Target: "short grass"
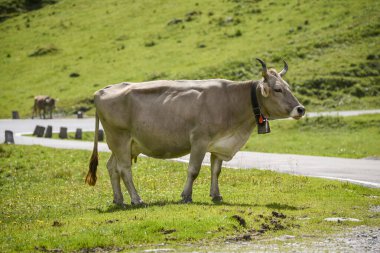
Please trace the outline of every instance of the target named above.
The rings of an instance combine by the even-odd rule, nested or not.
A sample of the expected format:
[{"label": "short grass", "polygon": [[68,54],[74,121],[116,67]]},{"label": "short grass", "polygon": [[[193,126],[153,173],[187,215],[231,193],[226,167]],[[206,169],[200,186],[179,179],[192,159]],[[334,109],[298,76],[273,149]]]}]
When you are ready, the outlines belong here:
[{"label": "short grass", "polygon": [[[12,110],[18,110],[22,117],[29,117],[32,112],[33,96],[45,94],[59,99],[56,110],[60,113],[70,114],[80,110],[89,110],[89,114],[93,113],[92,95],[96,90],[109,84],[125,81],[139,81],[157,79],[169,79],[226,78],[235,80],[260,78],[260,66],[254,58],[260,57],[279,70],[283,67],[282,58],[288,61],[290,69],[286,77],[301,101],[309,110],[377,108],[380,104],[376,96],[380,95],[379,68],[380,2],[376,0],[314,1],[283,0],[279,1],[242,1],[238,0],[216,1],[209,0],[169,1],[111,1],[91,0],[59,1],[55,4],[8,19],[0,23],[0,118],[9,118]],[[20,2],[15,0],[0,0],[2,6]],[[182,20],[174,24],[168,24],[174,20]]]},{"label": "short grass", "polygon": [[[129,205],[123,210],[112,205],[112,192],[105,166],[109,153],[100,153],[99,180],[95,188],[83,184],[90,152],[52,149],[38,146],[26,146],[0,145],[0,252],[60,251],[91,251],[95,248],[137,250],[153,244],[164,243],[172,245],[184,244],[206,244],[219,243],[229,239],[239,240],[252,238],[256,241],[286,234],[294,235],[300,240],[301,236],[314,237],[342,231],[355,225],[380,226],[380,214],[369,211],[371,207],[380,205],[380,190],[367,188],[352,184],[276,173],[271,171],[223,169],[219,184],[225,201],[221,204],[213,204],[208,196],[210,176],[209,167],[203,167],[194,187],[193,204],[179,204],[178,199],[186,178],[186,164],[152,159],[139,159],[133,170],[137,188],[147,205],[143,207],[133,207]],[[358,223],[347,222],[331,223],[323,220],[328,217],[348,217],[360,219]]]}]

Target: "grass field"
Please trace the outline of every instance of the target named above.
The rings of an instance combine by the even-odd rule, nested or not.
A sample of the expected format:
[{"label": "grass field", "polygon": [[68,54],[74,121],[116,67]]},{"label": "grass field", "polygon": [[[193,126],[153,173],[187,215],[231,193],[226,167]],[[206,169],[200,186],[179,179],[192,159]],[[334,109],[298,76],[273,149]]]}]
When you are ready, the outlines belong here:
[{"label": "grass field", "polygon": [[[70,114],[80,110],[89,110],[89,114],[93,113],[92,94],[98,89],[112,83],[158,79],[195,79],[199,78],[258,79],[260,75],[260,65],[253,59],[260,57],[267,61],[269,65],[282,69],[282,57],[288,61],[290,68],[286,78],[309,111],[313,110],[379,108],[380,104],[378,97],[380,91],[379,70],[380,1],[371,0],[367,1],[304,1],[292,0],[270,1],[242,1],[238,0],[216,1],[145,1],[107,1],[93,0],[59,1],[55,4],[48,5],[41,9],[23,13],[0,23],[0,118],[9,118],[12,110],[19,110],[21,117],[30,117],[34,95],[45,94],[58,98],[57,108],[59,113]],[[0,6],[8,6],[20,0],[0,0]]]},{"label": "grass field", "polygon": [[[301,176],[292,176],[268,171],[223,169],[219,184],[225,201],[221,204],[213,204],[208,196],[210,176],[209,167],[203,167],[194,187],[193,204],[178,204],[180,194],[186,178],[186,164],[159,160],[140,158],[134,168],[135,183],[140,194],[147,204],[143,207],[133,207],[129,205],[123,210],[112,205],[112,192],[105,164],[109,154],[101,152],[97,186],[91,188],[83,183],[90,152],[53,149],[35,146],[0,145],[0,252],[56,251],[93,250],[97,247],[108,250],[117,249],[139,249],[160,243],[175,245],[186,243],[195,245],[205,243],[210,245],[228,240],[250,240],[256,242],[284,234],[296,236],[296,240],[302,240],[303,236],[315,238],[344,230],[351,226],[362,225],[380,227],[380,214],[369,211],[371,207],[380,205],[380,190],[366,188],[356,185]],[[358,223],[351,222],[331,223],[323,220],[328,217],[347,217],[361,219]]]}]

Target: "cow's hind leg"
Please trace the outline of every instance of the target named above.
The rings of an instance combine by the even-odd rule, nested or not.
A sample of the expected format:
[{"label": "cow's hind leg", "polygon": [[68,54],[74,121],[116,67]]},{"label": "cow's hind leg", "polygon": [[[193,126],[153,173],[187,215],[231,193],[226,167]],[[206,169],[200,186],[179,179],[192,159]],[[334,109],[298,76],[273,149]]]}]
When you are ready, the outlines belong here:
[{"label": "cow's hind leg", "polygon": [[192,193],[193,183],[199,174],[202,162],[204,158],[206,152],[206,148],[199,148],[192,146],[189,163],[188,170],[187,180],[183,191],[181,195],[183,203],[187,203],[192,202]]},{"label": "cow's hind leg", "polygon": [[117,162],[115,156],[112,154],[107,163],[107,167],[109,174],[113,191],[113,201],[115,204],[123,206],[124,205],[123,201],[123,197],[120,184],[120,174],[117,169]]},{"label": "cow's hind leg", "polygon": [[131,199],[131,203],[134,205],[138,205],[143,204],[143,202],[137,192],[133,182],[132,174],[132,170],[131,139],[124,136],[125,137],[119,137],[119,144],[114,153],[116,157],[117,161],[117,170],[120,174],[127,189]]},{"label": "cow's hind leg", "polygon": [[214,154],[211,154],[211,179],[210,196],[212,197],[212,201],[217,203],[222,201],[222,197],[219,190],[218,181],[219,176],[221,172],[222,164],[223,161],[215,156]]}]

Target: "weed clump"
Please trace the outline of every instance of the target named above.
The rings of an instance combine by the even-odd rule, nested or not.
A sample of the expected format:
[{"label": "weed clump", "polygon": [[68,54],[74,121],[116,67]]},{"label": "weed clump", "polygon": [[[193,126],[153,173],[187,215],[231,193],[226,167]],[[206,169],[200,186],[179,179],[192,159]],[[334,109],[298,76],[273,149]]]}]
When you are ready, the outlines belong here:
[{"label": "weed clump", "polygon": [[168,74],[164,72],[153,72],[149,74],[148,74],[145,80],[148,81],[155,80],[164,79],[168,77]]},{"label": "weed clump", "polygon": [[152,47],[156,45],[156,42],[154,41],[147,41],[149,42],[145,42],[144,46],[147,47]]},{"label": "weed clump", "polygon": [[225,33],[225,36],[229,38],[232,38],[241,37],[243,34],[239,28],[238,30],[237,30],[233,33],[231,34]]},{"label": "weed clump", "polygon": [[7,19],[22,13],[28,11],[36,10],[42,8],[47,5],[52,4],[54,4],[58,2],[58,0],[10,0],[6,1],[0,1],[0,22],[1,22]]},{"label": "weed clump", "polygon": [[48,55],[54,54],[58,52],[59,51],[57,47],[53,45],[49,45],[44,47],[39,47],[34,50],[30,55],[29,53],[29,57],[38,57]]},{"label": "weed clump", "polygon": [[183,20],[182,19],[174,18],[167,23],[168,26],[173,25],[179,24],[183,22]]}]

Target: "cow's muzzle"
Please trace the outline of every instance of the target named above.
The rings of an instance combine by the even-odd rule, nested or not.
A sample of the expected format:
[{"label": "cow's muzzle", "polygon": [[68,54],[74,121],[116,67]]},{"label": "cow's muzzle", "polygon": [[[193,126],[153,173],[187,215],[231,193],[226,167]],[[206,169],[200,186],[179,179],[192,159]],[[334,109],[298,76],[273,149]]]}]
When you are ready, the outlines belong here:
[{"label": "cow's muzzle", "polygon": [[305,115],[305,107],[301,106],[296,106],[292,111],[290,115],[290,117],[291,117],[297,120],[301,118]]}]

